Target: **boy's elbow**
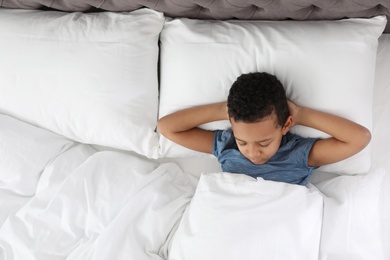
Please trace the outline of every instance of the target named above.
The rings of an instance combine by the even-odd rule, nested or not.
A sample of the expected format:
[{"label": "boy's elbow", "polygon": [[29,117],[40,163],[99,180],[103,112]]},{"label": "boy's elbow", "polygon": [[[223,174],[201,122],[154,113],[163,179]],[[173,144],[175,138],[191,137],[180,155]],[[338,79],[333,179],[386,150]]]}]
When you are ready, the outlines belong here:
[{"label": "boy's elbow", "polygon": [[362,131],[359,144],[360,144],[360,148],[361,150],[365,148],[370,142],[371,140],[371,136],[372,138],[370,130],[366,129],[368,128],[362,127]]},{"label": "boy's elbow", "polygon": [[171,139],[173,134],[174,134],[174,130],[172,128],[172,122],[171,122],[164,117],[163,117],[157,121],[157,132],[165,137],[169,139]]},{"label": "boy's elbow", "polygon": [[163,118],[162,118],[158,120],[157,123],[157,132],[160,133],[160,134],[165,136],[166,128],[166,123],[165,123]]}]

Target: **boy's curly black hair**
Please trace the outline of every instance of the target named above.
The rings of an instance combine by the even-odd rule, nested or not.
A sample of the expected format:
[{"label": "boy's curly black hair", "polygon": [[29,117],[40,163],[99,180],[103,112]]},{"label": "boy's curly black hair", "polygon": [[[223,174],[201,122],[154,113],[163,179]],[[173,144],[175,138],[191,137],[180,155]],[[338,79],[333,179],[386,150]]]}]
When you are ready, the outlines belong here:
[{"label": "boy's curly black hair", "polygon": [[229,117],[233,118],[236,121],[242,121],[248,123],[258,122],[265,117],[271,115],[274,110],[276,112],[279,126],[284,126],[285,123],[290,113],[284,88],[280,81],[273,75],[263,72],[255,72],[253,73],[243,74],[237,78],[230,89],[227,101],[228,111]]}]

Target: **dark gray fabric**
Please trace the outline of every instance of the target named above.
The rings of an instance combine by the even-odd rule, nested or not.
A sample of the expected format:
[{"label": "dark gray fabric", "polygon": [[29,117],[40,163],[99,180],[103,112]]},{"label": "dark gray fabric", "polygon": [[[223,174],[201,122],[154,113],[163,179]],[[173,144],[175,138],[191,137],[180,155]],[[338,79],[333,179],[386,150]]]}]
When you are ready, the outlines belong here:
[{"label": "dark gray fabric", "polygon": [[[166,16],[175,17],[184,17],[202,19],[231,19],[235,18],[239,19],[278,20],[288,19],[301,20],[319,20],[323,19],[330,20],[354,17],[370,17],[384,14],[390,19],[390,0],[0,0],[0,6],[6,8],[41,9],[52,9],[66,11],[130,11],[144,7],[146,7],[164,12]],[[390,22],[389,20],[386,30],[390,34]]]}]

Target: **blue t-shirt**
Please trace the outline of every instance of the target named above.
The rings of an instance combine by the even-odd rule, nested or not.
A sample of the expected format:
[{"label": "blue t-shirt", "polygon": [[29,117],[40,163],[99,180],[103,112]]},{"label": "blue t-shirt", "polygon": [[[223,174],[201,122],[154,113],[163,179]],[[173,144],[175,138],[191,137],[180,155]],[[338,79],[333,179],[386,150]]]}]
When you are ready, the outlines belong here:
[{"label": "blue t-shirt", "polygon": [[314,142],[319,139],[311,138],[305,138],[289,133],[283,136],[280,146],[276,154],[265,163],[261,165],[257,165],[253,163],[248,159],[239,151],[231,129],[226,130],[219,130],[215,131],[212,152],[217,157],[223,171],[225,172],[246,174],[255,178],[260,177],[266,180],[276,181],[302,185],[306,185],[311,175],[312,171],[319,167],[308,167],[308,157]]}]

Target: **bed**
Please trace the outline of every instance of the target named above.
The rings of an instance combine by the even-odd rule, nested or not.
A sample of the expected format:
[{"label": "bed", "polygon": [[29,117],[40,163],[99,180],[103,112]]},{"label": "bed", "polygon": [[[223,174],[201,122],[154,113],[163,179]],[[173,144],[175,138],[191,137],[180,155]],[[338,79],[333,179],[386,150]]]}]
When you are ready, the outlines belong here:
[{"label": "bed", "polygon": [[[224,1],[220,0],[166,1],[91,1],[2,0],[0,7],[0,260],[105,259],[168,260],[215,259],[382,260],[390,259],[390,96],[390,1],[302,1]],[[231,84],[241,73],[263,71],[277,75],[285,87],[288,98],[299,104],[340,115],[363,125],[371,130],[372,140],[368,147],[349,159],[317,169],[306,186],[274,182],[222,171],[216,159],[210,155],[194,152],[171,142],[157,132],[157,119],[182,108],[225,100]],[[303,136],[326,138],[327,134],[296,125],[292,131]],[[229,128],[229,121],[219,121],[201,126],[210,130]]]}]

